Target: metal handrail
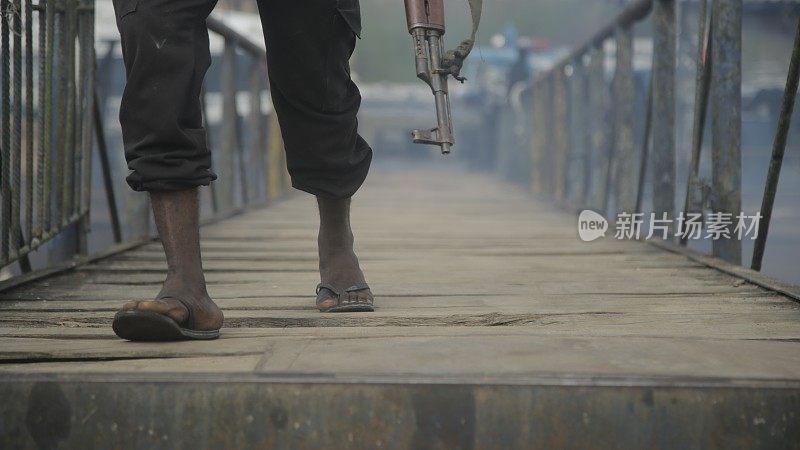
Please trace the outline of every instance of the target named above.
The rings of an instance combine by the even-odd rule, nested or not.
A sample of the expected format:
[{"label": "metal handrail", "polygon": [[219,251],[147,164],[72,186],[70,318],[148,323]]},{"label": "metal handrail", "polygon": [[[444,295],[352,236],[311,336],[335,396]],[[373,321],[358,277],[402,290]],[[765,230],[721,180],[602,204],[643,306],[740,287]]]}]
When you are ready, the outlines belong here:
[{"label": "metal handrail", "polygon": [[[534,81],[533,109],[534,127],[531,174],[533,192],[547,194],[566,205],[588,207],[607,212],[612,201],[616,212],[640,212],[645,188],[645,171],[650,164],[653,172],[653,211],[660,217],[662,213],[675,220],[675,117],[676,37],[675,0],[639,0],[632,3],[608,24]],[[716,0],[709,9],[705,0],[700,0],[696,88],[691,160],[686,199],[679,211],[684,215],[710,205],[718,212],[735,216],[741,213],[741,108],[735,107],[741,103],[741,37],[742,3],[736,0]],[[760,213],[762,217],[751,267],[760,270],[800,72],[800,29],[799,25]],[[635,160],[633,97],[633,26],[649,18],[653,21],[653,59],[639,165]],[[713,101],[712,134],[714,153],[711,157],[714,175],[710,186],[698,178],[699,162],[709,101]],[[731,229],[730,238],[714,240],[713,255],[741,265],[741,243]],[[575,171],[584,177],[576,181],[570,179],[570,153],[582,153],[595,160],[594,170]],[[567,95],[585,91],[590,114],[575,114]],[[610,84],[605,80],[606,62],[610,59],[614,64],[614,75]],[[616,52],[606,55],[605,42],[616,40]]]}]

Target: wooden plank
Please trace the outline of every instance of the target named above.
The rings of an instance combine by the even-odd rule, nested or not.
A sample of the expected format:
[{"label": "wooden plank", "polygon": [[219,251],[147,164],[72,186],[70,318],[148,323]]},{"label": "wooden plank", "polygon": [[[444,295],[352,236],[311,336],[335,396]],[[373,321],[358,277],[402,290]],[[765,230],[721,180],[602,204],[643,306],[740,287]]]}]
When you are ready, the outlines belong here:
[{"label": "wooden plank", "polygon": [[530,198],[526,193],[479,175],[385,172],[373,177],[354,201],[353,213],[360,259],[378,300],[375,314],[320,314],[313,309],[313,287],[318,281],[315,240],[317,221],[313,198],[302,196],[203,227],[203,248],[210,292],[227,314],[221,340],[209,343],[134,344],[115,339],[109,326],[114,313],[124,301],[153,298],[166,274],[159,242],[153,242],[58,275],[0,293],[0,370],[6,373],[59,372],[242,372],[356,375],[443,378],[459,375],[499,379],[586,374],[610,376],[719,377],[746,379],[798,379],[800,369],[800,306],[782,294],[708,267],[706,262],[636,242],[622,242],[610,237],[589,244],[577,240],[574,217]]}]

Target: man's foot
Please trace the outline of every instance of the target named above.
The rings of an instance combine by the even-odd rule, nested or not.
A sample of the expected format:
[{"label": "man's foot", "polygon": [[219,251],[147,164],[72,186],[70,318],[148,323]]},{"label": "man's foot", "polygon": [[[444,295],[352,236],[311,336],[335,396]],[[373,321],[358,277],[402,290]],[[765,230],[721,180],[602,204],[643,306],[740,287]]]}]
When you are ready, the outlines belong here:
[{"label": "man's foot", "polygon": [[199,203],[197,189],[151,192],[150,196],[156,224],[167,261],[168,275],[163,287],[156,299],[151,301],[135,301],[124,304],[122,311],[115,316],[113,327],[115,332],[124,339],[143,341],[157,341],[183,339],[213,339],[218,337],[223,321],[223,313],[208,295],[202,267],[199,238]]},{"label": "man's foot", "polygon": [[[156,299],[148,301],[131,301],[123,305],[123,311],[139,311],[155,313],[168,317],[180,326],[187,325],[198,331],[217,330],[221,328],[224,318],[223,314],[219,307],[215,304],[206,291],[205,287],[192,289],[169,287],[173,284],[168,280]],[[190,314],[188,307],[192,307],[192,315],[193,323],[188,324]]]},{"label": "man's foot", "polygon": [[318,239],[320,276],[322,282],[317,292],[316,305],[321,312],[326,312],[332,309],[341,309],[349,311],[371,311],[373,307],[373,296],[369,288],[366,284],[364,276],[353,248],[354,238],[350,225],[349,214],[350,200],[337,200],[318,198],[321,222]]}]

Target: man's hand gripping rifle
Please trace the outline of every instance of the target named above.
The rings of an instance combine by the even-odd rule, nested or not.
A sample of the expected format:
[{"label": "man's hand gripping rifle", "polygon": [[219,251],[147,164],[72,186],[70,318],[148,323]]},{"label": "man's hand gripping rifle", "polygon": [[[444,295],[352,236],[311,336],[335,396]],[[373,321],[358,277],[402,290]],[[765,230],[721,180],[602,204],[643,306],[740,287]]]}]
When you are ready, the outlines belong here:
[{"label": "man's hand gripping rifle", "polygon": [[448,78],[449,74],[462,83],[465,79],[459,75],[463,64],[473,47],[481,12],[482,0],[470,0],[469,4],[472,11],[473,29],[471,38],[464,41],[454,50],[444,52],[442,38],[445,32],[443,0],[405,0],[408,29],[413,39],[417,77],[429,85],[435,98],[436,113],[438,126],[430,130],[413,130],[412,135],[413,143],[439,145],[443,154],[449,154],[454,142],[451,111],[448,93]]}]

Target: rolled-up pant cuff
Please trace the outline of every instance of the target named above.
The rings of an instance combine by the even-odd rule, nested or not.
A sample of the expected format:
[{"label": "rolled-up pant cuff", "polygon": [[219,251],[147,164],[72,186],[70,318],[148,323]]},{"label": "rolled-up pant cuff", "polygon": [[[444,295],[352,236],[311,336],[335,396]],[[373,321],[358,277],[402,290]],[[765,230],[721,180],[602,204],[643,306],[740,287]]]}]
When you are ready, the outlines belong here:
[{"label": "rolled-up pant cuff", "polygon": [[208,175],[202,177],[194,178],[159,179],[143,180],[138,174],[134,173],[128,176],[126,180],[129,186],[135,191],[175,191],[191,189],[202,186],[207,186],[218,177],[210,171]]}]

